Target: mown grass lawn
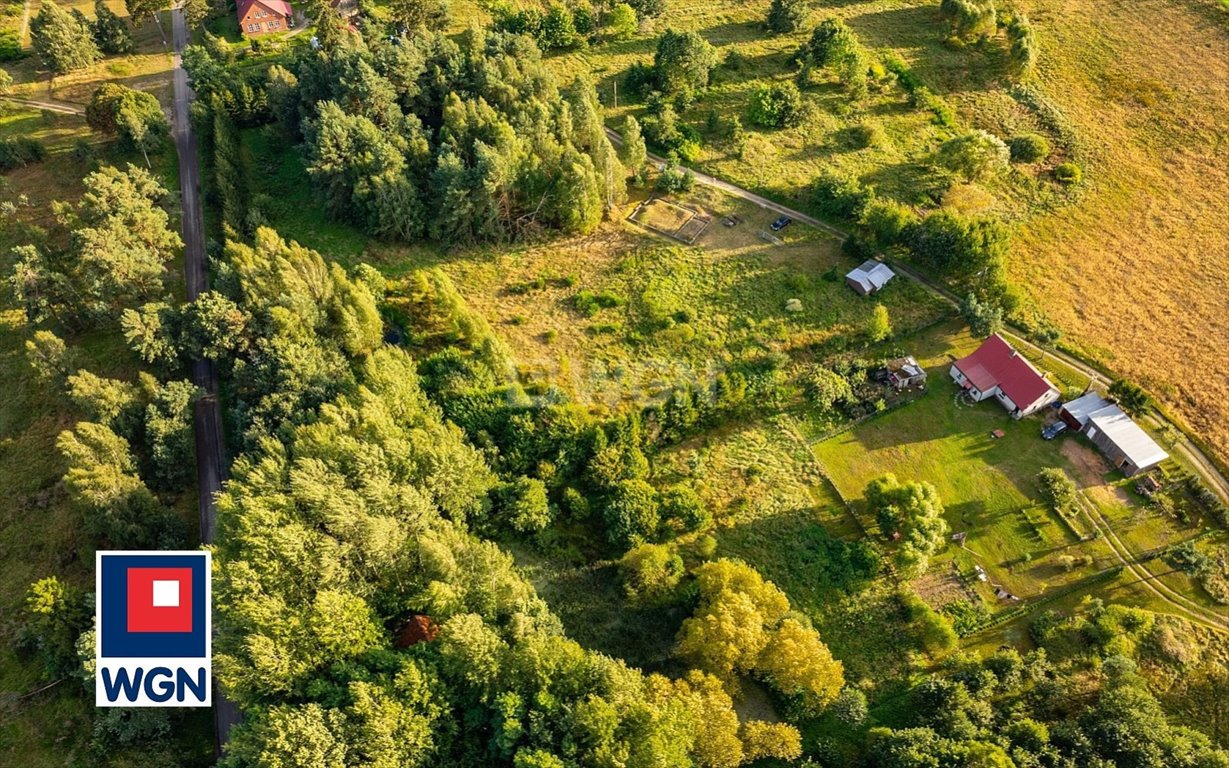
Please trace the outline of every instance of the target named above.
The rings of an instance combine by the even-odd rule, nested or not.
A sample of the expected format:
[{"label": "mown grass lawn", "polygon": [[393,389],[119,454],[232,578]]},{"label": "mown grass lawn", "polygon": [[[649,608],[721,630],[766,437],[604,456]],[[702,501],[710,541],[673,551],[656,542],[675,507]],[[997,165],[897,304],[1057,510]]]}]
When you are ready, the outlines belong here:
[{"label": "mown grass lawn", "polygon": [[[970,406],[956,403],[957,388],[948,380],[949,355],[960,355],[976,344],[967,334],[946,328],[932,336],[929,345],[919,338],[915,353],[931,375],[927,393],[911,403],[815,445],[815,455],[844,497],[861,505],[867,482],[885,473],[894,473],[900,481],[925,481],[934,484],[944,503],[951,532],[967,532],[965,548],[949,546],[948,553],[965,570],[978,563],[1012,592],[1028,597],[1073,581],[1109,563],[1103,544],[1080,541],[1077,533],[1038,501],[1037,472],[1046,467],[1072,467],[1060,447],[1065,437],[1048,443],[1039,437],[1041,421],[1036,418],[1015,421],[997,403],[985,402]],[[1059,565],[1061,555],[1092,557],[1092,565],[1068,571]],[[996,428],[1006,433],[1001,439],[990,436]],[[870,515],[864,515],[868,527],[875,528]]]}]

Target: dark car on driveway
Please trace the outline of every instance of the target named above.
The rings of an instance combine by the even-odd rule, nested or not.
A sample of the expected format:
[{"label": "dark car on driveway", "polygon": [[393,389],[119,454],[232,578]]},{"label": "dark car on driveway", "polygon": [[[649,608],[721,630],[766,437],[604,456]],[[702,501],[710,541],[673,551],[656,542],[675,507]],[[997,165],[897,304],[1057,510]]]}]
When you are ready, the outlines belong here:
[{"label": "dark car on driveway", "polygon": [[781,216],[771,224],[771,229],[774,231],[779,231],[790,225],[793,220],[787,216]]},{"label": "dark car on driveway", "polygon": [[1066,422],[1060,420],[1054,422],[1043,429],[1041,433],[1042,438],[1046,440],[1052,440],[1068,428]]}]

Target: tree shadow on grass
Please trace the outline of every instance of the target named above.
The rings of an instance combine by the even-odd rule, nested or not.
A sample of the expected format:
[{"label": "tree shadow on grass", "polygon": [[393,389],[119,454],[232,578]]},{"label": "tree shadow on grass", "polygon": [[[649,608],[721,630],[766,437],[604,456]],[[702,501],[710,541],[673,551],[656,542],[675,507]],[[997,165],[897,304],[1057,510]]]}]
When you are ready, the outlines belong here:
[{"label": "tree shadow on grass", "polygon": [[628,604],[623,598],[623,590],[615,564],[560,567],[547,563],[539,569],[531,567],[531,576],[539,593],[563,623],[567,635],[585,647],[623,660],[643,670],[667,673],[677,671],[681,666],[672,655],[676,635],[682,622],[690,613],[689,606],[677,605],[642,607]]},{"label": "tree shadow on grass", "polygon": [[945,174],[938,172],[928,164],[917,162],[906,162],[882,166],[864,175],[861,180],[865,185],[874,187],[878,194],[912,205],[938,205],[950,185],[950,178]]}]

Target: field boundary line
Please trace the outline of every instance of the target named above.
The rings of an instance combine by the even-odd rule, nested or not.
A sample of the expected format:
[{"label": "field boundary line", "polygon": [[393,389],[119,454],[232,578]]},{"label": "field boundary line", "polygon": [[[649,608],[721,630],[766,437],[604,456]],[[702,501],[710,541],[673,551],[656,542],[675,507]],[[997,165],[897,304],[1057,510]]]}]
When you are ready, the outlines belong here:
[{"label": "field boundary line", "polygon": [[1120,539],[1110,523],[1082,489],[1077,492],[1077,497],[1100,535],[1104,538],[1115,556],[1130,573],[1139,579],[1140,584],[1173,608],[1184,618],[1209,628],[1229,633],[1229,621],[1197,604],[1162,582],[1157,575],[1148,570],[1126,543]]}]

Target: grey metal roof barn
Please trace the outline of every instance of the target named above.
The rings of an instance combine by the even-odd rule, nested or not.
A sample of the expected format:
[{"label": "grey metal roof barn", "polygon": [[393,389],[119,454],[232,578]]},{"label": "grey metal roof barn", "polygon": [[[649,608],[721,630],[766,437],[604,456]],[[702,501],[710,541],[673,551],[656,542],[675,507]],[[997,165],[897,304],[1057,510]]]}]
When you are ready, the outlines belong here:
[{"label": "grey metal roof barn", "polygon": [[1095,392],[1090,392],[1063,404],[1061,414],[1062,419],[1074,430],[1081,430],[1086,426],[1089,416],[1093,413],[1111,404]]},{"label": "grey metal roof barn", "polygon": [[1108,405],[1089,414],[1085,433],[1105,454],[1116,468],[1120,469],[1127,477],[1152,467],[1169,457],[1167,453],[1117,405]]},{"label": "grey metal roof barn", "polygon": [[869,259],[847,274],[846,281],[855,291],[864,296],[882,289],[896,274],[885,264],[873,259]]}]

